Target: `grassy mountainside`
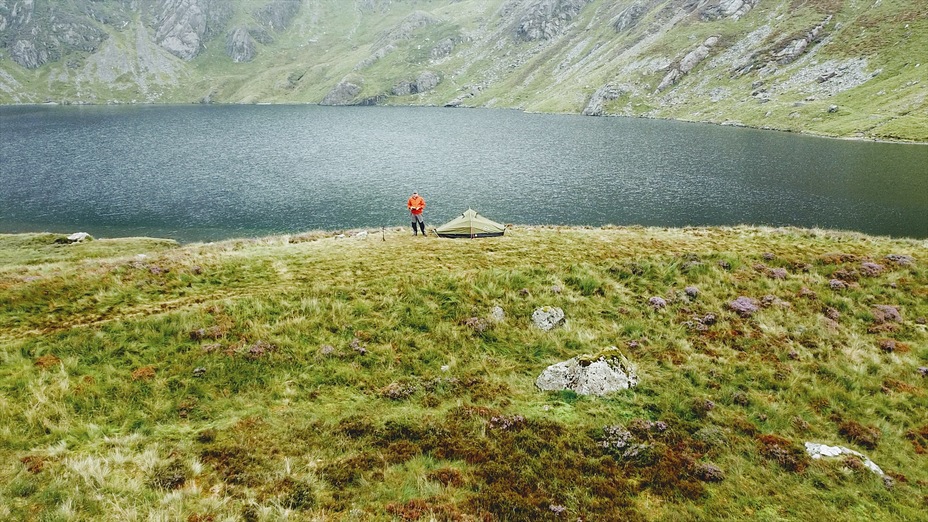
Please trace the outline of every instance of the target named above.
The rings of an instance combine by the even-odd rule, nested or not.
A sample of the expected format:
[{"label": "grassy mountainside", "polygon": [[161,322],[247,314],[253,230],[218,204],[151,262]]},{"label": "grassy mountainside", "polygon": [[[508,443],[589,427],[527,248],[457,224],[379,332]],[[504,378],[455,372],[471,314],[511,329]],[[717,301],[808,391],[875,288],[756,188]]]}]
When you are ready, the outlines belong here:
[{"label": "grassy mountainside", "polygon": [[149,0],[140,2],[21,0],[0,4],[0,103],[220,102],[249,103],[415,104],[517,108],[531,111],[655,117],[753,126],[846,137],[928,140],[928,63],[921,63],[928,44],[928,5],[908,0],[855,1],[847,0],[406,0],[270,0]]},{"label": "grassy mountainside", "polygon": [[[920,520],[928,507],[928,369],[928,243],[813,230],[745,228],[514,228],[503,238],[470,241],[412,237],[402,230],[338,238],[326,233],[179,246],[167,241],[129,239],[58,245],[53,234],[0,236],[0,518],[16,520],[836,520]],[[593,355],[615,345],[638,367],[639,386],[601,398],[536,390],[534,379],[550,364],[583,354]],[[872,474],[859,456],[813,461],[802,450],[805,442],[849,447],[872,459],[887,475]],[[546,333],[530,325],[532,312],[543,305],[561,307],[567,323]],[[740,297],[755,299],[756,312],[739,314],[729,304]],[[502,322],[488,319],[495,305],[506,313]]]}]

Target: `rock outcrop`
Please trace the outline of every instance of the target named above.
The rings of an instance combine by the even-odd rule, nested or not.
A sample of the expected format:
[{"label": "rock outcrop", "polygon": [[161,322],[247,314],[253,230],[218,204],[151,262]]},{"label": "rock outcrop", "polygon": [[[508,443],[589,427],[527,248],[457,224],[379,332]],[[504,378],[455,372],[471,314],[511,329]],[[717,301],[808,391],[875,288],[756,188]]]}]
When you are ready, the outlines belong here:
[{"label": "rock outcrop", "polygon": [[441,81],[440,77],[435,73],[431,71],[424,71],[413,81],[402,81],[393,87],[392,94],[398,96],[403,96],[427,92],[433,90]]},{"label": "rock outcrop", "polygon": [[561,34],[590,0],[536,0],[527,9],[518,22],[516,33],[517,38],[527,41],[549,40]]},{"label": "rock outcrop", "polygon": [[232,59],[236,63],[248,62],[254,59],[256,52],[256,46],[247,27],[238,26],[228,34],[226,45],[226,52]]},{"label": "rock outcrop", "polygon": [[713,47],[717,45],[719,41],[719,37],[715,36],[711,36],[695,49],[691,51],[682,59],[677,67],[673,68],[668,72],[660,83],[657,88],[657,92],[660,92],[675,84],[683,77],[691,71],[700,63],[708,57]]},{"label": "rock outcrop", "polygon": [[548,331],[552,329],[563,321],[566,316],[561,308],[548,306],[544,306],[535,310],[532,315],[532,319],[534,326],[544,331]]},{"label": "rock outcrop", "polygon": [[714,0],[700,10],[700,18],[706,21],[715,20],[722,18],[730,18],[737,20],[746,14],[757,4],[759,0]]},{"label": "rock outcrop", "polygon": [[7,47],[14,62],[28,69],[35,69],[47,63],[59,60],[66,52],[75,51],[95,52],[108,37],[107,33],[99,28],[93,22],[67,12],[58,13],[51,6],[37,7],[32,0],[24,0],[7,7],[5,2],[0,2],[0,47]]},{"label": "rock outcrop", "polygon": [[791,40],[783,47],[779,50],[773,53],[773,55],[778,63],[782,65],[788,64],[799,58],[807,49],[811,44],[817,41],[826,26],[831,20],[832,16],[828,15],[822,22],[811,29],[802,37]]},{"label": "rock outcrop", "polygon": [[860,458],[863,464],[863,466],[879,476],[885,476],[883,470],[866,456],[854,450],[845,447],[837,446],[830,446],[823,444],[809,442],[805,442],[806,451],[812,459],[833,458],[844,455],[848,455]]},{"label": "rock outcrop", "polygon": [[586,356],[576,357],[563,362],[552,365],[545,369],[536,380],[536,385],[540,390],[548,391],[571,390],[581,395],[594,395],[599,396],[636,386],[638,382],[638,377],[634,366],[620,353],[616,347],[610,347],[597,356]]},{"label": "rock outcrop", "polygon": [[594,92],[586,106],[582,112],[583,115],[590,116],[599,116],[603,115],[606,103],[617,99],[623,94],[622,90],[608,83]]},{"label": "rock outcrop", "polygon": [[254,13],[254,18],[270,29],[278,32],[282,31],[289,27],[298,13],[303,0],[274,0],[258,10]]},{"label": "rock outcrop", "polygon": [[361,92],[362,86],[349,80],[345,79],[340,82],[325,96],[321,103],[323,105],[348,105],[353,103]]},{"label": "rock outcrop", "polygon": [[206,39],[220,32],[232,13],[231,6],[221,0],[161,0],[157,12],[155,24],[155,41],[164,49],[182,59],[189,61],[196,57],[204,47]]}]

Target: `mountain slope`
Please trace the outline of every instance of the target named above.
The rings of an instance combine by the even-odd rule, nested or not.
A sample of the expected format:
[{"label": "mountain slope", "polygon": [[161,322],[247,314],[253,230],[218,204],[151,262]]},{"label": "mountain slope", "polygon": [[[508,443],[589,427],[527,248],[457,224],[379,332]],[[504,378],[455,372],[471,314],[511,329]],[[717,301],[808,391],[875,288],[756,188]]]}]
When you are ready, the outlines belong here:
[{"label": "mountain slope", "polygon": [[0,2],[0,103],[77,102],[183,102],[373,104],[418,104],[517,108],[532,111],[656,117],[746,125],[850,137],[928,140],[928,64],[919,63],[928,48],[928,3],[897,0],[640,0],[615,2],[603,0],[354,0],[251,0],[232,2],[219,0],[71,1],[9,0]]}]

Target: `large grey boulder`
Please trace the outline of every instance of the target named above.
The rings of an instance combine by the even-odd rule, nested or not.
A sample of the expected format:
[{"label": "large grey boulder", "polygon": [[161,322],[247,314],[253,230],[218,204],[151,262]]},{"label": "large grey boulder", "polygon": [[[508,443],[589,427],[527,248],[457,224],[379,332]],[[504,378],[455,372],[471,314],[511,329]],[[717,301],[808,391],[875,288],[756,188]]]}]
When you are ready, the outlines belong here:
[{"label": "large grey boulder", "polygon": [[549,331],[564,320],[565,315],[562,309],[557,307],[544,306],[535,310],[532,315],[533,324],[538,328],[544,331]]},{"label": "large grey boulder", "polygon": [[563,33],[572,21],[590,0],[535,0],[528,8],[519,21],[516,32],[517,37],[524,41],[530,41],[549,40]]},{"label": "large grey boulder", "polygon": [[576,357],[563,362],[552,365],[545,369],[536,380],[536,385],[540,390],[548,391],[571,390],[581,395],[594,395],[599,396],[636,386],[638,382],[638,377],[634,366],[620,353],[616,347],[610,347],[597,356],[586,356]]}]

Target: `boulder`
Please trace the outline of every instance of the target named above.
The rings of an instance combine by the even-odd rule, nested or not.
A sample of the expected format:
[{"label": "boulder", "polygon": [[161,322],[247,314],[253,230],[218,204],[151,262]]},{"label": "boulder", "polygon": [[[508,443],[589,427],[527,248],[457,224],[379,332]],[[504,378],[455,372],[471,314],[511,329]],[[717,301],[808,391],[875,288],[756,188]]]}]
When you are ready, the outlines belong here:
[{"label": "boulder", "polygon": [[844,455],[850,455],[858,457],[862,460],[865,467],[881,477],[884,476],[883,470],[866,456],[854,450],[845,447],[837,446],[830,446],[822,444],[809,442],[805,442],[806,451],[812,459],[832,458]]},{"label": "boulder", "polygon": [[563,310],[557,307],[544,306],[535,310],[532,315],[533,324],[538,328],[544,331],[549,331],[563,321],[565,317]]},{"label": "boulder", "polygon": [[638,378],[635,368],[614,346],[593,357],[587,356],[576,357],[550,366],[543,371],[536,380],[536,385],[540,390],[548,391],[571,390],[581,395],[594,395],[599,396],[636,386],[638,382]]},{"label": "boulder", "polygon": [[572,21],[586,5],[591,0],[534,0],[519,21],[516,32],[516,36],[523,41],[529,41],[550,40],[563,33]]},{"label": "boulder", "polygon": [[490,321],[496,323],[501,322],[505,320],[505,313],[503,309],[498,306],[494,306],[491,310],[489,316]]}]

